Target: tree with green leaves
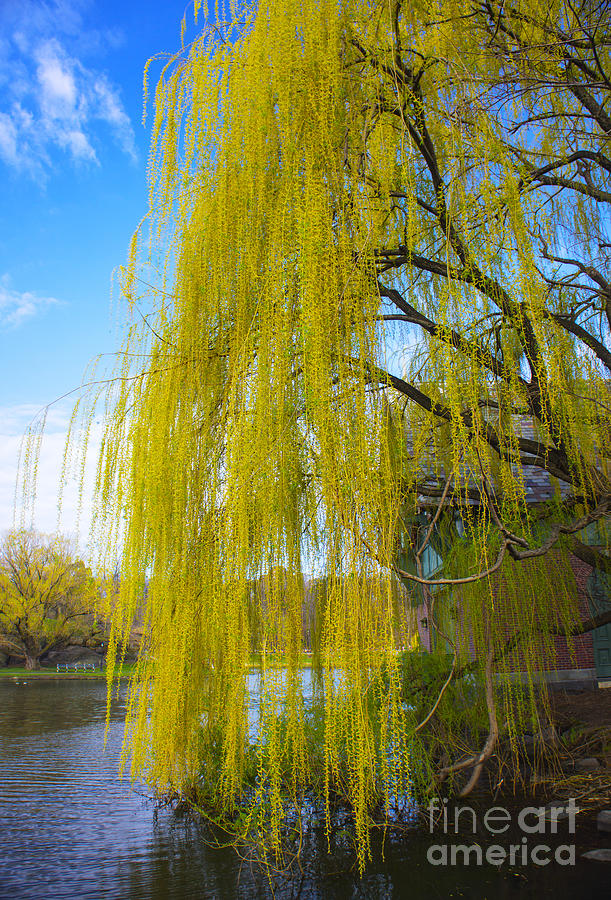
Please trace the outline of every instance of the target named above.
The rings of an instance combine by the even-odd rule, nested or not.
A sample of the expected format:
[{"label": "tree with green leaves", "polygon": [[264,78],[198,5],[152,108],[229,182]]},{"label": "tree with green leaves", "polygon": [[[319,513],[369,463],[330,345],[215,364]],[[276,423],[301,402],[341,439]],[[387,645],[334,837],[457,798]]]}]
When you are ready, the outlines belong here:
[{"label": "tree with green leaves", "polygon": [[71,644],[83,643],[102,631],[95,619],[97,595],[97,583],[83,561],[77,558],[66,540],[28,530],[13,530],[6,535],[0,548],[0,649],[23,661],[27,670],[40,669],[40,659],[53,650],[62,649]]},{"label": "tree with green leaves", "polygon": [[[261,0],[208,27],[166,65],[156,87],[149,214],[134,239],[122,286],[134,315],[107,399],[110,408],[100,465],[98,521],[105,537],[114,524],[123,544],[123,570],[112,640],[115,647],[132,615],[143,571],[150,573],[146,613],[151,652],[139,661],[126,752],[158,789],[190,789],[225,821],[239,817],[243,831],[278,846],[288,799],[315,795],[327,809],[338,795],[353,808],[360,864],[366,859],[371,811],[388,814],[397,797],[445,789],[469,792],[505,729],[513,747],[533,706],[532,675],[551,652],[553,634],[581,629],[567,550],[609,572],[605,548],[591,548],[579,537],[590,523],[609,521],[609,393],[611,298],[609,259],[611,33],[608,4],[581,0],[390,0],[386,2]],[[461,627],[452,636],[451,670],[429,680],[430,692],[404,679],[397,648],[414,637],[399,630],[396,586],[460,591]],[[322,731],[314,754],[300,668],[304,571],[315,565],[325,583],[317,633]],[[442,511],[462,525],[443,569],[434,576],[401,567],[396,546],[407,539],[417,562]],[[519,645],[532,691],[519,702],[498,675],[509,647]],[[253,632],[261,640],[260,701],[255,734],[248,718],[247,668]],[[534,512],[526,491],[527,470],[538,470],[550,486],[548,502]],[[457,680],[467,670],[476,679],[460,704]],[[281,652],[287,665],[283,674],[266,664],[267,654]],[[423,528],[410,527],[428,502],[431,512]],[[477,706],[483,718],[477,726],[467,718]]]}]

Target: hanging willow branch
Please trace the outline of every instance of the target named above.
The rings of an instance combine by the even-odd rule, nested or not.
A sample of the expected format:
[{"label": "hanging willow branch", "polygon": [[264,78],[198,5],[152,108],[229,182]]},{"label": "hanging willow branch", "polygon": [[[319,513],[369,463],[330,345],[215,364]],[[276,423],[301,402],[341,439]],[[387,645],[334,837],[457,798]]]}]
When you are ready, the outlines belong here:
[{"label": "hanging willow branch", "polygon": [[[101,544],[122,544],[122,573],[110,649],[119,651],[148,578],[144,609],[148,653],[141,656],[129,706],[125,754],[158,790],[192,790],[219,820],[240,822],[245,833],[280,847],[284,810],[309,788],[330,814],[332,796],[342,796],[353,808],[360,867],[369,853],[368,816],[400,793],[427,791],[437,751],[429,724],[440,719],[457,745],[472,709],[488,715],[490,738],[474,759],[474,779],[496,740],[497,706],[507,701],[494,678],[509,642],[530,674],[553,663],[553,629],[574,635],[580,619],[575,584],[562,542],[594,522],[602,523],[596,559],[605,559],[609,500],[609,308],[603,276],[611,245],[602,208],[608,195],[609,42],[606,6],[550,0],[415,0],[409,3],[261,0],[205,30],[165,66],[156,89],[150,176],[150,211],[134,238],[123,280],[124,295],[138,314],[128,330],[118,370],[106,394],[107,424],[99,466],[97,521]],[[399,648],[412,645],[419,584],[435,591],[435,629],[455,646],[456,672],[433,697],[435,715],[413,720]],[[315,742],[300,663],[306,646],[320,666],[321,732]],[[485,688],[467,705],[454,690],[466,669],[483,673]],[[257,720],[249,719],[249,668],[254,651],[259,659]],[[514,739],[527,703],[505,709]],[[547,502],[533,505],[528,482],[535,472]],[[422,568],[434,550],[442,561],[438,576]],[[434,517],[412,535],[433,498],[438,504]],[[150,266],[164,273],[145,298]],[[315,595],[306,586],[308,570],[319,573]],[[414,584],[407,598],[397,576]],[[147,357],[146,371],[137,370],[138,353]]]}]

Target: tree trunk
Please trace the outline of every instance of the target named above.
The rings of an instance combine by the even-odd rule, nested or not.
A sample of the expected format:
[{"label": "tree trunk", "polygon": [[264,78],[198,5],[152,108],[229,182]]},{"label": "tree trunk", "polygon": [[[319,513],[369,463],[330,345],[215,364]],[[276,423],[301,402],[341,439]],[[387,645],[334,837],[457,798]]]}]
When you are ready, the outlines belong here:
[{"label": "tree trunk", "polygon": [[25,659],[25,666],[26,670],[31,671],[40,670],[40,665],[39,658],[26,654]]}]

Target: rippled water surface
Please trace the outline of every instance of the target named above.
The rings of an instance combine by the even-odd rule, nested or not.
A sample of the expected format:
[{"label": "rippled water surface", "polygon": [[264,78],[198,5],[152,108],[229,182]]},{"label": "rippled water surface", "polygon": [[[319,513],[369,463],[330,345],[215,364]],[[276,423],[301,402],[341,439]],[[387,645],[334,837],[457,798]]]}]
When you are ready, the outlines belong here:
[{"label": "rippled water surface", "polygon": [[216,853],[209,859],[196,828],[189,822],[174,822],[171,813],[156,816],[153,804],[117,774],[123,730],[124,705],[119,699],[113,703],[108,739],[105,749],[106,688],[103,681],[66,680],[0,683],[0,896],[9,898],[99,898],[234,897],[238,874],[232,853]]},{"label": "rippled water surface", "polygon": [[[163,898],[253,898],[274,896],[264,876],[243,863],[232,850],[213,850],[206,846],[200,827],[188,819],[175,817],[169,810],[155,812],[154,805],[117,775],[125,707],[120,699],[113,703],[107,747],[103,748],[106,707],[105,683],[93,680],[25,680],[0,682],[0,897],[13,900],[103,898],[142,900]],[[471,897],[476,898],[534,897],[575,898],[605,896],[611,880],[611,866],[580,862],[574,867],[533,867],[511,872],[490,867],[457,869],[431,867],[426,860],[427,835],[415,834],[388,848],[385,862],[371,865],[362,881],[349,870],[350,858],[329,857],[321,850],[304,859],[304,873],[274,881],[275,896],[285,898],[419,898]]]}]

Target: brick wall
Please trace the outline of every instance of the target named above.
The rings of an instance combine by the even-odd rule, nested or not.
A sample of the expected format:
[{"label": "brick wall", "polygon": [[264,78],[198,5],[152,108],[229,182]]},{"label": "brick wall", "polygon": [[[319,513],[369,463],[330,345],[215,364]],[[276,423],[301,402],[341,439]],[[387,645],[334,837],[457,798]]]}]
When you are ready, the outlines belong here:
[{"label": "brick wall", "polygon": [[[576,668],[594,668],[593,641],[591,633],[573,637],[573,647],[574,653],[570,656],[566,640],[560,637],[555,639],[557,661],[555,668],[561,670]],[[588,602],[586,588],[587,579],[592,571],[592,567],[582,561],[571,554],[570,559],[578,590],[579,606],[582,619],[590,618],[591,613]]]},{"label": "brick wall", "polygon": [[[555,654],[555,659],[550,659],[548,655],[543,652],[543,639],[541,639],[541,657],[549,660],[541,666],[543,671],[557,671],[579,669],[594,669],[593,642],[591,632],[583,635],[573,637],[570,642],[571,650],[565,638],[559,636],[554,638]],[[591,567],[571,554],[570,563],[576,583],[577,593],[580,615],[582,620],[589,618],[591,614],[587,596],[586,585],[587,580],[592,571]],[[503,669],[507,672],[525,670],[524,654],[518,649],[512,653],[507,655]],[[554,552],[546,557],[548,565],[554,566]],[[514,628],[508,628],[508,636],[513,633]],[[530,562],[526,561],[520,565],[528,566]]]}]

